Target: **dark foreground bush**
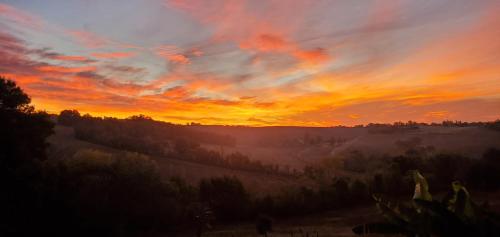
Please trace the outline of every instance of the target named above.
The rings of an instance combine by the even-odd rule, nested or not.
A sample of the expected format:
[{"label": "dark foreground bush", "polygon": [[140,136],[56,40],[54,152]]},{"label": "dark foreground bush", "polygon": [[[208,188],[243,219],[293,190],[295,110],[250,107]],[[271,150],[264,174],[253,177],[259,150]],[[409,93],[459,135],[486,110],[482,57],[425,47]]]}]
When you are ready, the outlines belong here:
[{"label": "dark foreground bush", "polygon": [[[187,186],[177,180],[169,181],[162,181],[156,169],[155,163],[141,155],[128,153],[118,156],[92,150],[84,150],[77,153],[72,159],[64,160],[48,160],[39,167],[36,180],[31,180],[25,184],[17,182],[18,188],[23,186],[24,194],[18,191],[14,194],[21,197],[28,196],[12,210],[18,218],[12,219],[8,226],[11,234],[25,234],[34,233],[41,234],[81,236],[112,236],[133,235],[137,233],[143,233],[171,231],[187,222],[185,214],[185,207],[195,199],[195,192],[190,190]],[[24,204],[31,208],[19,208]],[[24,214],[26,218],[22,220]]]},{"label": "dark foreground bush", "polygon": [[500,236],[500,219],[498,215],[474,203],[471,198],[467,189],[458,182],[453,182],[450,191],[441,202],[434,200],[429,192],[429,187],[425,178],[416,170],[414,174],[415,186],[415,192],[412,200],[410,204],[392,204],[379,197],[374,197],[378,208],[387,221],[383,222],[369,223],[354,227],[353,232],[359,235],[373,233],[386,235],[391,234],[410,236],[494,236]]}]

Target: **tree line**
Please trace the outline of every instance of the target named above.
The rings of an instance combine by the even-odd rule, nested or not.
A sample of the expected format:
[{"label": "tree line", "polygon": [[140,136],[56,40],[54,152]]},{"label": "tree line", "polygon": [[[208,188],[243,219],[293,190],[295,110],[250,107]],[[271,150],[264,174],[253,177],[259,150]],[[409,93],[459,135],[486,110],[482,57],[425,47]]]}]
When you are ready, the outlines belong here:
[{"label": "tree line", "polygon": [[[223,146],[233,146],[237,143],[235,138],[227,135],[220,135],[215,133],[199,131],[189,126],[176,125],[169,123],[154,120],[144,115],[133,116],[125,119],[120,119],[109,117],[95,117],[88,115],[81,116],[79,112],[75,110],[63,110],[58,117],[58,121],[61,125],[70,126],[74,128],[76,138],[94,143],[111,147],[122,150],[137,152],[154,156],[164,157],[188,161],[246,171],[269,173],[283,175],[295,175],[290,170],[284,169],[275,164],[265,164],[257,160],[252,160],[247,156],[238,152],[234,152],[224,155]],[[222,149],[217,151],[202,147],[200,143],[219,145]]]},{"label": "tree line", "polygon": [[[460,154],[436,152],[434,148],[429,146],[415,146],[415,141],[397,141],[396,143],[403,147],[410,147],[402,155],[385,155],[381,157],[369,157],[358,151],[354,150],[349,153],[344,158],[339,158],[340,162],[339,168],[356,176],[363,175],[365,181],[370,187],[373,193],[385,194],[393,196],[398,196],[412,191],[411,172],[418,169],[429,181],[433,183],[432,191],[439,192],[445,191],[449,188],[449,184],[454,181],[459,181],[471,189],[484,192],[491,192],[500,190],[500,149],[496,148],[487,148],[479,158],[472,158]],[[308,166],[304,168],[304,175],[319,182],[323,180],[332,178],[326,174],[332,173],[331,168],[316,166]]]}]

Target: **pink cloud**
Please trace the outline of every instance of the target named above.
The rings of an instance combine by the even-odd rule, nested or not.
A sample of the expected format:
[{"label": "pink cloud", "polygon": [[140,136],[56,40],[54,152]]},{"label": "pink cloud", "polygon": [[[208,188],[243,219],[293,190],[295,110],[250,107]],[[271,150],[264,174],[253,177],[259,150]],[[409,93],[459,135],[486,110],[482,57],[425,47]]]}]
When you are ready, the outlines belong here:
[{"label": "pink cloud", "polygon": [[197,48],[191,50],[191,54],[197,57],[200,57],[204,55],[203,51],[202,51],[199,49],[195,49]]},{"label": "pink cloud", "polygon": [[281,36],[276,35],[272,34],[261,34],[255,37],[247,39],[240,43],[240,47],[243,49],[247,49],[260,51],[265,52],[276,52],[289,50],[295,47],[294,45],[287,41]]},{"label": "pink cloud", "polygon": [[68,33],[78,41],[87,47],[92,48],[99,48],[104,46],[109,42],[108,40],[93,33],[88,31],[68,31]]},{"label": "pink cloud", "polygon": [[325,49],[321,48],[315,48],[317,49],[309,50],[298,50],[294,52],[294,55],[304,63],[307,65],[318,65],[326,62],[330,60],[331,59],[329,55],[327,53]]},{"label": "pink cloud", "polygon": [[75,56],[61,55],[57,55],[52,58],[54,59],[63,61],[67,61],[84,62],[88,62],[90,59],[86,57],[82,56]]},{"label": "pink cloud", "polygon": [[168,60],[173,63],[180,64],[190,64],[191,62],[190,57],[199,57],[203,55],[203,52],[197,48],[189,50],[185,53],[180,53],[181,49],[174,45],[163,45],[158,47],[155,50],[157,55],[167,59]]},{"label": "pink cloud", "polygon": [[174,54],[172,55],[167,55],[168,60],[175,63],[184,64],[189,64],[190,62],[189,57],[188,59],[185,55],[179,54]]},{"label": "pink cloud", "polygon": [[214,29],[212,39],[213,42],[220,42],[231,41],[236,43],[241,49],[255,53],[277,53],[297,60],[300,64],[309,66],[322,64],[328,62],[331,58],[328,54],[327,50],[321,47],[309,50],[299,44],[295,38],[295,33],[301,29],[303,22],[300,16],[304,16],[314,3],[314,1],[292,1],[288,2],[280,1],[269,1],[261,4],[257,4],[253,1],[231,1],[222,0],[214,1],[192,0],[183,1],[179,0],[167,1],[167,6],[184,11],[202,23]]},{"label": "pink cloud", "polygon": [[91,55],[96,58],[107,59],[116,59],[129,58],[135,55],[135,53],[129,52],[111,52],[107,53],[92,53]]},{"label": "pink cloud", "polygon": [[27,27],[34,28],[40,28],[42,24],[42,20],[39,18],[25,11],[18,9],[6,4],[2,3],[0,3],[0,17],[4,17],[12,21]]}]

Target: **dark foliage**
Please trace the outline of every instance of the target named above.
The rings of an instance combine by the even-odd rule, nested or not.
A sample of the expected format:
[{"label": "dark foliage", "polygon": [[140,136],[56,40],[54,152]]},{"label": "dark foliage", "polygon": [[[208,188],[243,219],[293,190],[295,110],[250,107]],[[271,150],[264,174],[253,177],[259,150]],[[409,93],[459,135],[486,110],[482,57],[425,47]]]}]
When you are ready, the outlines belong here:
[{"label": "dark foliage", "polygon": [[441,202],[433,200],[428,190],[426,179],[417,172],[415,174],[415,191],[411,204],[401,203],[393,204],[384,200],[380,197],[374,196],[375,201],[378,208],[386,220],[385,222],[379,222],[369,223],[357,226],[352,229],[354,233],[359,235],[372,234],[382,234],[386,235],[390,234],[410,236],[444,236],[448,237],[459,236],[498,236],[500,233],[500,222],[497,216],[491,213],[486,209],[475,204],[469,195],[467,189],[458,182],[453,182],[449,192]]},{"label": "dark foliage", "polygon": [[47,145],[45,140],[52,132],[53,125],[49,120],[47,114],[42,112],[34,112],[34,108],[29,105],[31,99],[12,81],[0,77],[0,184],[4,190],[2,195],[0,195],[0,219],[5,221],[0,223],[0,231],[7,233],[14,232],[18,229],[20,224],[29,223],[36,223],[37,216],[31,213],[33,209],[37,207],[36,191],[40,174],[39,169],[42,161],[46,159],[45,150]]},{"label": "dark foliage", "polygon": [[45,217],[39,230],[46,233],[54,232],[54,227],[49,223],[56,223],[64,229],[57,228],[55,234],[65,234],[85,236],[106,236],[133,235],[142,233],[174,230],[179,226],[187,222],[187,216],[184,215],[186,206],[196,199],[194,190],[178,180],[162,181],[153,162],[140,155],[128,153],[118,156],[113,156],[101,152],[89,150],[84,150],[68,160],[51,160],[43,165],[41,179],[41,187],[39,191],[39,199],[42,209],[38,212],[53,213]]},{"label": "dark foliage", "polygon": [[74,127],[76,137],[83,140],[116,148],[122,150],[137,152],[150,155],[190,161],[241,170],[280,174],[283,175],[292,175],[286,170],[280,170],[278,165],[264,164],[259,161],[253,161],[248,157],[240,153],[235,153],[225,154],[221,151],[210,150],[200,146],[200,142],[219,145],[224,146],[234,146],[236,140],[229,136],[199,131],[193,126],[182,126],[153,120],[143,115],[133,116],[127,119],[105,118],[92,117],[88,115],[80,116],[78,111],[70,110],[64,110],[59,116],[59,123],[63,125],[69,125]]},{"label": "dark foliage", "polygon": [[272,220],[269,216],[263,215],[259,215],[256,222],[256,229],[258,234],[263,235],[267,237],[267,233],[271,231],[272,231]]},{"label": "dark foliage", "polygon": [[[63,111],[60,115],[64,119],[70,117],[76,120],[71,124],[75,129],[78,136],[85,139],[91,139],[96,141],[113,143],[112,139],[115,135],[119,139],[131,139],[135,137],[146,137],[151,140],[159,140],[164,142],[168,141],[172,142],[178,139],[184,139],[192,141],[196,143],[202,143],[225,146],[234,146],[236,141],[232,136],[218,134],[200,131],[194,127],[190,126],[177,125],[165,122],[156,121],[149,117],[142,115],[132,116],[126,119],[118,119],[110,117],[93,117],[89,115],[77,116],[78,111]],[[108,140],[98,140],[98,135],[104,135]]]},{"label": "dark foliage", "polygon": [[5,78],[0,75],[0,110],[4,111],[7,110],[17,110],[19,111],[28,106],[31,101],[28,95],[23,92],[21,88],[18,87],[14,81]]},{"label": "dark foliage", "polygon": [[68,126],[72,126],[76,124],[81,118],[81,117],[80,113],[76,110],[63,110],[58,117],[58,123],[62,125]]},{"label": "dark foliage", "polygon": [[486,124],[486,127],[493,130],[498,131],[500,131],[500,120],[496,120],[496,121]]},{"label": "dark foliage", "polygon": [[254,199],[254,213],[264,213],[278,217],[285,217],[300,216],[345,208],[349,208],[361,205],[368,204],[370,197],[369,188],[367,184],[360,180],[351,181],[345,178],[336,178],[327,183],[320,184],[318,189],[314,189],[306,187],[302,187],[297,189],[289,188],[274,196],[266,196]]},{"label": "dark foliage", "polygon": [[223,177],[221,178],[213,178],[206,180],[202,180],[199,186],[200,200],[213,208],[217,219],[224,221],[230,221],[241,220],[249,216],[250,199],[241,182],[235,178]]},{"label": "dark foliage", "polygon": [[196,190],[188,186],[178,179],[166,182],[161,180],[153,162],[137,154],[125,153],[119,157],[96,151],[80,151],[71,159],[47,159],[45,152],[47,146],[46,139],[52,132],[53,126],[45,113],[35,112],[33,107],[29,106],[29,97],[13,82],[0,78],[1,99],[0,114],[0,181],[4,191],[0,197],[0,236],[116,236],[133,235],[140,233],[169,230],[188,223],[184,208],[196,199]]},{"label": "dark foliage", "polygon": [[440,153],[432,155],[426,155],[419,152],[407,152],[403,155],[385,158],[385,166],[377,171],[373,176],[370,186],[372,193],[385,194],[396,196],[410,192],[412,189],[410,171],[415,170],[420,170],[433,183],[432,187],[433,191],[446,191],[452,181],[458,180],[465,184],[471,189],[483,191],[494,191],[500,189],[500,150],[492,148],[485,151],[481,159],[472,159],[461,155]]},{"label": "dark foliage", "polygon": [[1,170],[18,168],[34,159],[41,160],[45,160],[45,149],[47,145],[45,139],[53,133],[53,124],[50,122],[47,114],[43,112],[34,112],[34,108],[29,105],[31,99],[13,82],[0,77],[0,163]]},{"label": "dark foliage", "polygon": [[482,190],[489,191],[496,190],[500,189],[500,150],[492,148],[485,152],[482,158],[479,160],[471,163],[470,168],[467,170],[466,177],[469,186]]}]

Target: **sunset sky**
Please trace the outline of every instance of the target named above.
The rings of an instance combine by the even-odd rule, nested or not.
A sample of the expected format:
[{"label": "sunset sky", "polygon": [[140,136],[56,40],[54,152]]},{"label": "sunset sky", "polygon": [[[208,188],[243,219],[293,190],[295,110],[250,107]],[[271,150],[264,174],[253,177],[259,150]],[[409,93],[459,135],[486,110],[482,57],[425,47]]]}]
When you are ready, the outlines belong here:
[{"label": "sunset sky", "polygon": [[155,119],[178,123],[196,122],[200,123],[261,126],[274,125],[321,126],[347,125],[414,120],[426,122],[447,120],[490,121],[500,118],[500,0],[442,0],[423,1],[407,0],[364,1],[344,0],[233,0],[11,0],[0,0],[0,74],[17,82],[31,97],[36,108],[53,113],[66,109],[74,109],[97,116],[127,117],[136,114],[145,114]]}]

